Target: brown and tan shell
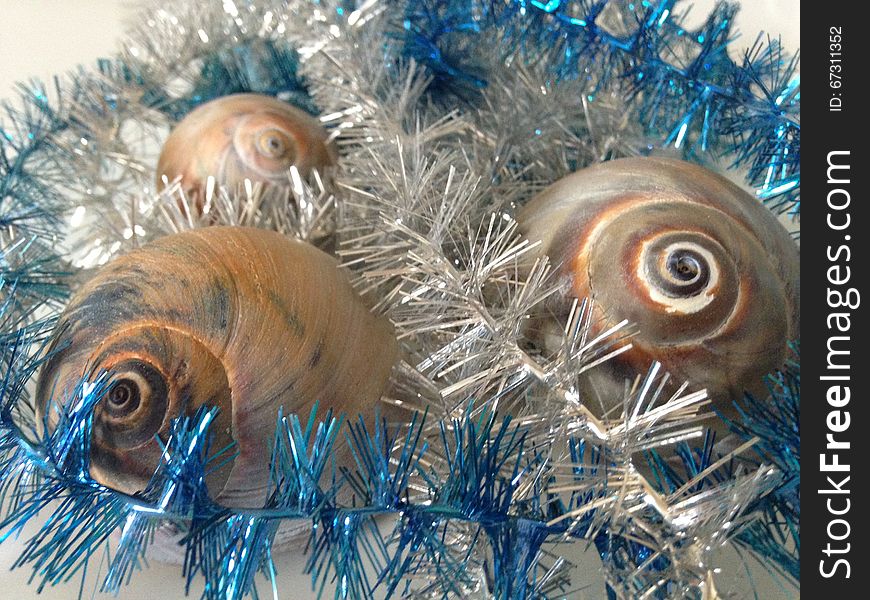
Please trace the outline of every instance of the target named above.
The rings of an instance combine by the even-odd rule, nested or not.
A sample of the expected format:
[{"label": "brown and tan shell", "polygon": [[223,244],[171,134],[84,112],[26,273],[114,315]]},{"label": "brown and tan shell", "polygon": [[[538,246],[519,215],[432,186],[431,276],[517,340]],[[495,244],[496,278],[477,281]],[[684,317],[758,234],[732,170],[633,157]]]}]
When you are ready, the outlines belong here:
[{"label": "brown and tan shell", "polygon": [[606,394],[620,399],[625,377],[633,372],[644,371],[657,359],[679,382],[688,381],[695,389],[706,388],[716,407],[727,411],[732,399],[742,398],[744,390],[763,395],[762,376],[782,366],[788,354],[788,342],[799,337],[799,256],[796,244],[775,217],[753,197],[726,179],[700,166],[677,160],[654,158],[631,158],[607,162],[573,173],[547,188],[520,211],[517,219],[529,239],[542,241],[541,251],[549,256],[559,274],[570,281],[570,291],[556,311],[565,314],[570,298],[592,298],[597,312],[599,332],[625,319],[636,325],[637,335],[631,339],[633,349],[598,374],[594,386],[601,401]]},{"label": "brown and tan shell", "polygon": [[320,122],[301,110],[273,97],[256,94],[235,94],[209,101],[196,108],[180,121],[165,142],[157,166],[157,189],[180,176],[183,189],[194,196],[206,187],[208,176],[214,176],[218,184],[235,188],[246,179],[256,182],[288,184],[287,170],[294,165],[304,177],[313,169],[320,170],[335,163],[337,154]]},{"label": "brown and tan shell", "polygon": [[217,405],[221,410],[211,429],[213,453],[234,441],[239,455],[206,478],[209,494],[220,504],[231,507],[263,507],[266,498],[271,448],[279,409],[305,417],[318,400],[321,414],[328,408],[371,419],[398,352],[390,321],[372,314],[333,258],[311,246],[271,231],[240,227],[210,227],[163,237],[108,264],[75,294],[61,317],[53,347],[57,350],[43,367],[37,383],[36,402],[39,419],[48,411],[50,423],[57,421],[51,403],[64,401],[79,380],[107,370],[112,373],[107,395],[95,408],[91,455],[91,475],[103,485],[129,493],[144,489],[159,462],[160,447],[154,435],[165,438],[172,419],[195,412],[202,405]]}]

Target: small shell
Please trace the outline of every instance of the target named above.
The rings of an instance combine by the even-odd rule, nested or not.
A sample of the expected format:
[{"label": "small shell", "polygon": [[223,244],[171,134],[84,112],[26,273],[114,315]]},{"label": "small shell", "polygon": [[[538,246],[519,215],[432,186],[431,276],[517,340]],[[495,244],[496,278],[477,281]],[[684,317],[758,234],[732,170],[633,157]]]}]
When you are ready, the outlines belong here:
[{"label": "small shell", "polygon": [[296,108],[273,97],[254,94],[236,94],[210,101],[190,112],[176,127],[165,142],[157,166],[157,188],[180,177],[186,193],[195,195],[204,188],[208,177],[213,175],[218,183],[234,189],[246,179],[256,182],[286,184],[288,169],[294,164],[303,176],[313,169],[322,169],[336,162],[335,148],[328,141],[328,135],[316,119]]},{"label": "small shell", "polygon": [[[727,410],[733,398],[741,398],[745,390],[764,395],[762,376],[784,365],[788,342],[799,337],[799,259],[797,247],[781,224],[758,201],[726,179],[692,163],[666,159],[632,158],[600,164],[565,177],[534,198],[517,216],[528,238],[542,241],[541,251],[549,256],[560,274],[570,280],[570,297],[592,298],[600,318],[596,330],[600,332],[626,318],[637,326],[638,334],[632,339],[633,349],[611,365],[612,372],[593,385],[605,405],[620,398],[625,375],[644,370],[656,359],[681,382],[688,381],[698,388],[706,388],[716,407]],[[564,314],[569,300],[565,297],[556,310]]]},{"label": "small shell", "polygon": [[[194,412],[204,404],[222,409],[212,427],[214,452],[235,440],[239,454],[224,467],[210,474],[206,483],[213,499],[229,507],[262,507],[266,499],[270,454],[279,409],[305,417],[316,400],[323,411],[330,408],[371,419],[398,352],[391,323],[371,313],[332,258],[313,247],[266,230],[238,227],[211,227],[163,237],[108,264],[74,295],[62,316],[52,347],[57,350],[43,367],[37,383],[36,404],[40,421],[54,399],[61,402],[81,379],[105,370],[114,372],[110,389],[95,409],[90,471],[97,482],[131,494],[144,488],[158,463],[161,450],[154,436],[165,436],[173,417]],[[50,423],[56,418],[56,411],[49,411]]]}]

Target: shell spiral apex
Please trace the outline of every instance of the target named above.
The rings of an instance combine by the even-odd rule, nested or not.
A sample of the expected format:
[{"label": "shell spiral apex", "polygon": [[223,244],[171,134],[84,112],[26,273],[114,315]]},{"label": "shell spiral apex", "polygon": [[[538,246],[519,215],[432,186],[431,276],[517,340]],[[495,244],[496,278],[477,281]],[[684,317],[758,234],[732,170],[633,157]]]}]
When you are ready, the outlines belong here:
[{"label": "shell spiral apex", "polygon": [[[799,258],[797,246],[777,219],[752,196],[719,175],[691,163],[659,158],[635,158],[610,161],[576,172],[551,185],[521,210],[517,218],[529,239],[541,241],[541,252],[548,255],[560,275],[569,281],[569,296],[594,300],[601,331],[625,318],[637,327],[631,350],[610,365],[611,372],[593,385],[603,397],[622,387],[629,370],[644,370],[656,359],[678,379],[707,390],[716,407],[728,413],[732,399],[741,398],[745,390],[764,396],[763,376],[782,366],[788,355],[788,343],[799,337]],[[556,312],[565,312],[570,297],[562,298]]]},{"label": "shell spiral apex", "polygon": [[205,188],[208,176],[214,176],[219,184],[235,188],[246,179],[266,183],[287,183],[287,170],[294,165],[304,176],[313,169],[322,169],[335,163],[336,154],[326,132],[317,120],[301,110],[270,96],[255,94],[233,94],[202,104],[180,121],[165,142],[157,166],[157,188],[180,177],[183,190],[194,196]]},{"label": "shell spiral apex", "polygon": [[271,231],[240,227],[209,227],[163,237],[106,265],[74,295],[60,319],[50,355],[38,376],[36,400],[39,421],[45,414],[50,427],[57,421],[53,403],[63,401],[80,381],[107,370],[110,374],[107,392],[95,407],[91,449],[91,474],[100,484],[129,493],[144,489],[159,462],[161,447],[155,438],[165,435],[175,417],[192,414],[201,406],[218,406],[221,410],[211,429],[215,451],[235,441],[237,456],[206,477],[209,494],[221,505],[232,507],[262,507],[266,498],[271,447],[278,412],[307,414],[316,400],[324,407],[371,419],[397,355],[397,345],[390,321],[372,314],[334,259],[311,246]]}]

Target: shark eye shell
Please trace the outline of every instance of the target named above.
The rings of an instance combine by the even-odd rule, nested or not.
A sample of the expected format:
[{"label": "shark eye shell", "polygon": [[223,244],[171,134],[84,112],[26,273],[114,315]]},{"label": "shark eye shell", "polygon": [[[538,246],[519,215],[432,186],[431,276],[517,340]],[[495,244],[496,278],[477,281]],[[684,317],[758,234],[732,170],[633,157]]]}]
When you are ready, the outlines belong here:
[{"label": "shark eye shell", "polygon": [[321,170],[336,163],[336,152],[326,131],[314,117],[273,97],[255,94],[235,94],[216,99],[199,106],[180,121],[165,142],[157,166],[157,188],[178,178],[187,195],[197,196],[202,194],[209,177],[214,177],[217,183],[232,188],[237,188],[247,179],[253,182],[289,185],[288,170],[293,165],[305,176],[313,169]]},{"label": "shark eye shell", "polygon": [[206,406],[221,409],[209,431],[212,454],[233,445],[232,458],[206,474],[208,492],[217,503],[230,507],[259,508],[268,500],[271,451],[279,412],[307,415],[316,401],[325,410],[372,419],[398,353],[393,327],[387,319],[373,314],[332,257],[309,245],[268,230],[240,227],[207,227],[160,238],[107,264],[74,295],[63,314],[53,344],[54,350],[39,374],[36,395],[38,422],[56,423],[56,406],[84,379],[106,371],[110,377],[104,397],[95,406],[90,468],[95,481],[129,494],[144,490],[160,461],[162,447],[173,421]]},{"label": "shark eye shell", "polygon": [[687,381],[697,388],[706,388],[714,406],[727,412],[733,400],[748,390],[766,398],[762,377],[782,366],[788,355],[788,343],[799,337],[799,256],[797,246],[777,219],[752,196],[719,175],[692,163],[658,158],[635,158],[610,161],[576,172],[551,185],[521,209],[517,218],[527,238],[541,241],[541,252],[548,255],[560,275],[570,281],[570,291],[555,312],[566,312],[572,298],[592,298],[597,313],[598,333],[627,318],[636,327],[637,335],[631,339],[632,349],[612,362],[614,384],[621,390],[627,372],[645,371],[653,360],[659,361],[679,382]]}]

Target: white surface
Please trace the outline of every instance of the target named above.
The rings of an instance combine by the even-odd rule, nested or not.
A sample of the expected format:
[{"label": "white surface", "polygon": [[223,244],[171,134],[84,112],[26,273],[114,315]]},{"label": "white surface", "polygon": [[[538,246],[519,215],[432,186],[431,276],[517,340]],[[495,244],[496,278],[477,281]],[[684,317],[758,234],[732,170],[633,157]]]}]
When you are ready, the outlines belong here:
[{"label": "white surface", "polygon": [[[110,55],[116,47],[125,23],[131,22],[142,3],[130,0],[0,0],[0,99],[12,96],[15,82],[35,77],[48,82],[52,75],[64,72],[80,64],[91,65],[96,58]],[[759,30],[782,36],[786,49],[795,50],[799,44],[799,0],[747,0],[738,18],[737,28],[744,33],[734,45],[735,52],[752,45]],[[29,569],[7,570],[20,552],[20,542],[9,540],[0,545],[0,599],[26,599],[35,598],[70,600],[78,595],[79,581],[46,590],[37,596],[35,588],[27,585]],[[132,584],[123,590],[120,597],[126,600],[170,599],[183,597],[179,568],[153,563],[147,571],[134,576]],[[305,559],[301,554],[283,557],[278,563],[280,598],[304,599],[315,597],[310,592],[310,580],[301,574]],[[737,581],[742,582],[735,598],[750,598],[746,575],[740,562],[733,558],[722,562],[723,573],[717,576],[720,590]],[[761,600],[781,600],[797,598],[797,591],[778,589],[766,574],[757,569],[754,573]],[[584,583],[590,584],[582,598],[604,598],[600,575],[594,572],[597,558],[588,556],[581,560]],[[712,0],[694,2],[693,22],[703,19],[713,4]],[[91,577],[83,597],[91,597],[95,579]],[[582,545],[576,544],[572,551],[582,554]],[[200,590],[195,589],[190,597],[197,598]],[[268,589],[260,585],[261,593]],[[97,598],[109,597],[98,593]]]}]

